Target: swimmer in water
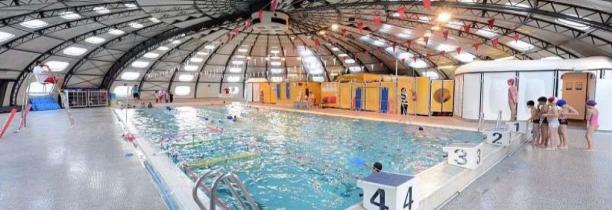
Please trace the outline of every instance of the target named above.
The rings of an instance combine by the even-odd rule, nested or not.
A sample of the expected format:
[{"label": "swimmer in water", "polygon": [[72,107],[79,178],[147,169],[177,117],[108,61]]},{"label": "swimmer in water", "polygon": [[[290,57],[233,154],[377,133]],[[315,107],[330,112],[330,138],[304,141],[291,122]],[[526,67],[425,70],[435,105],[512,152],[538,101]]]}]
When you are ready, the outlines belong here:
[{"label": "swimmer in water", "polygon": [[414,136],[417,137],[424,138],[426,135],[423,127],[419,126],[417,131],[415,132]]},{"label": "swimmer in water", "polygon": [[172,107],[168,106],[166,106],[166,110],[168,111],[172,111],[173,110]]},{"label": "swimmer in water", "polygon": [[372,169],[372,173],[380,173],[382,171],[383,167],[382,163],[378,162],[375,162],[373,165]]}]

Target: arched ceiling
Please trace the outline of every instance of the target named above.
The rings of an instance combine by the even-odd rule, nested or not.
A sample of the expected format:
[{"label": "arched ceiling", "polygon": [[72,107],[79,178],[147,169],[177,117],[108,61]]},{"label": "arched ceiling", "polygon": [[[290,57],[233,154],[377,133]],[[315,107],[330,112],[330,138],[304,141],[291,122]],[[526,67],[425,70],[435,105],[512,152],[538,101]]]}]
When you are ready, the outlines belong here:
[{"label": "arched ceiling", "polygon": [[[245,20],[262,8],[270,9],[268,0],[194,0],[76,1],[15,0],[0,2],[0,78],[15,81],[11,94],[11,104],[15,104],[17,96],[36,60],[55,61],[59,74],[64,75],[66,88],[110,88],[114,85],[139,84],[145,92],[185,85],[196,91],[199,84],[220,83],[219,92],[223,84],[243,85],[247,78],[266,78],[270,80],[302,80],[328,81],[337,75],[349,72],[366,72],[408,75],[426,75],[451,79],[455,66],[477,59],[558,59],[594,56],[612,56],[612,3],[600,0],[571,1],[567,0],[460,0],[432,1],[429,9],[424,8],[422,1],[295,0],[278,0],[278,11],[290,15],[289,30],[280,34],[255,33],[252,27],[245,27]],[[441,13],[450,14],[450,20],[443,21],[436,20]]]}]

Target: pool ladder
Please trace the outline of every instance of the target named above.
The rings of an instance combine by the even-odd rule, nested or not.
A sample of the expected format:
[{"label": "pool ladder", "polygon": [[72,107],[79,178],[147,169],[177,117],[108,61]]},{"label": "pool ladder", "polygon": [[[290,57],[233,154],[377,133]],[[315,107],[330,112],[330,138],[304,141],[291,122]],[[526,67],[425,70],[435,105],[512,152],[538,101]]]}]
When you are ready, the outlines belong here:
[{"label": "pool ladder", "polygon": [[[192,196],[199,208],[203,210],[207,209],[198,196],[199,188],[204,182],[205,180],[210,178],[214,178],[214,179],[210,193],[210,206],[207,210],[215,210],[217,206],[218,199],[215,192],[217,188],[223,184],[228,188],[232,195],[237,201],[242,209],[249,210],[259,210],[257,204],[252,197],[238,176],[233,173],[229,172],[225,172],[220,169],[211,169],[200,177],[197,180],[192,192]],[[248,204],[250,208],[246,208]]]}]

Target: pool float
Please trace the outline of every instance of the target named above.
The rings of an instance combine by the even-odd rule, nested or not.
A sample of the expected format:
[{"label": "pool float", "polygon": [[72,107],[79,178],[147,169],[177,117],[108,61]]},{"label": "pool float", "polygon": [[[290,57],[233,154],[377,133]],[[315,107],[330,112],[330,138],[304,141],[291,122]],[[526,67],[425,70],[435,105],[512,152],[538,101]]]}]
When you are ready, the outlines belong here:
[{"label": "pool float", "polygon": [[252,158],[257,157],[261,155],[261,153],[257,152],[242,152],[237,154],[215,158],[203,160],[200,160],[189,163],[189,166],[194,169],[198,169],[205,168],[209,166],[214,165],[219,163],[223,163],[229,161],[244,159]]}]

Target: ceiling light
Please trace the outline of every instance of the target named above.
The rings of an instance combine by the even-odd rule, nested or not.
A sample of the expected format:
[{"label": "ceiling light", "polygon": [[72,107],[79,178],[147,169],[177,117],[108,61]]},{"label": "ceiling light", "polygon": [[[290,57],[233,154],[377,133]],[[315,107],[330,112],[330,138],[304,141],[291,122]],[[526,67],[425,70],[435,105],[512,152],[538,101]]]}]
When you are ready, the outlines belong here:
[{"label": "ceiling light", "polygon": [[139,72],[123,72],[121,76],[121,79],[124,80],[135,80],[139,78],[140,74]]},{"label": "ceiling light", "polygon": [[78,19],[82,17],[78,14],[74,12],[70,11],[66,11],[61,13],[60,12],[60,16],[65,19],[70,20]]},{"label": "ceiling light", "polygon": [[443,23],[448,22],[451,18],[451,14],[446,12],[443,12],[438,15],[436,20],[440,22],[445,22]]},{"label": "ceiling light", "polygon": [[339,48],[335,47],[331,48],[332,51],[340,51]]},{"label": "ceiling light", "polygon": [[6,41],[7,40],[15,36],[14,34],[9,33],[1,31],[0,32],[0,42]]},{"label": "ceiling light", "polygon": [[51,69],[51,71],[55,72],[59,72],[65,70],[69,65],[69,63],[64,61],[48,61],[44,63]]},{"label": "ceiling light", "polygon": [[198,66],[196,65],[190,65],[186,64],[185,66],[184,64],[184,70],[187,71],[194,71],[198,70]]},{"label": "ceiling light", "polygon": [[195,54],[199,55],[207,55],[210,53],[206,52],[200,51]]},{"label": "ceiling light", "polygon": [[154,23],[157,23],[162,22],[160,20],[154,17],[149,18],[150,21]]},{"label": "ceiling light", "polygon": [[64,54],[72,56],[79,56],[87,52],[87,49],[79,47],[70,46],[62,51],[63,53]]},{"label": "ceiling light", "polygon": [[238,49],[238,52],[244,53],[248,52],[248,49],[243,48],[239,48],[241,49]]},{"label": "ceiling light", "polygon": [[110,10],[108,8],[104,7],[95,7],[94,6],[93,11],[99,14],[105,14],[110,13]]},{"label": "ceiling light", "polygon": [[348,57],[348,55],[343,53],[341,54],[339,54],[338,57]]},{"label": "ceiling light", "polygon": [[229,72],[232,73],[240,73],[242,70],[242,68],[238,67],[231,67],[233,68],[229,68]]},{"label": "ceiling light", "polygon": [[192,57],[191,59],[190,57],[190,62],[197,63],[203,62],[204,59],[202,58],[196,57]]},{"label": "ceiling light", "polygon": [[436,48],[437,51],[443,51],[448,52],[456,50],[457,47],[453,45],[447,44],[439,44]]},{"label": "ceiling light", "polygon": [[176,86],[174,90],[174,93],[178,96],[182,96],[189,95],[191,91],[191,87],[187,86]]},{"label": "ceiling light", "polygon": [[129,26],[136,29],[139,29],[144,27],[145,26],[141,24],[136,22],[132,22],[128,24],[130,25]]},{"label": "ceiling light", "polygon": [[397,34],[398,37],[405,39],[407,39],[411,37],[411,34],[409,33],[404,32],[402,33]]},{"label": "ceiling light", "polygon": [[117,29],[111,29],[107,32],[110,34],[115,35],[121,35],[125,34],[125,32],[121,30]]},{"label": "ceiling light", "polygon": [[148,66],[149,64],[149,62],[147,61],[143,61],[137,60],[131,63],[131,65],[132,67],[137,68],[144,68]]},{"label": "ceiling light", "polygon": [[164,51],[169,50],[169,47],[163,46],[161,46],[157,48],[157,50]]},{"label": "ceiling light", "polygon": [[31,20],[25,21],[19,24],[21,25],[28,28],[34,29],[43,27],[48,25],[48,23],[44,21],[38,19],[35,19]]},{"label": "ceiling light", "polygon": [[277,61],[273,61],[275,62],[271,62],[269,63],[273,66],[281,66],[282,63]]},{"label": "ceiling light", "polygon": [[279,74],[283,72],[283,69],[279,68],[272,68],[271,67],[270,72],[275,74]]},{"label": "ceiling light", "polygon": [[188,82],[193,80],[194,79],[194,75],[190,74],[181,74],[180,76],[179,74],[178,80],[184,82]]},{"label": "ceiling light", "polygon": [[159,55],[158,53],[150,52],[146,53],[143,55],[143,57],[153,59],[153,58],[157,58]]},{"label": "ceiling light", "polygon": [[98,44],[102,43],[107,39],[101,38],[103,37],[91,36],[93,37],[89,37],[85,39],[85,43],[86,42],[93,44]]},{"label": "ceiling light", "polygon": [[331,26],[331,30],[336,31],[339,29],[339,25],[337,24],[332,24]]}]

